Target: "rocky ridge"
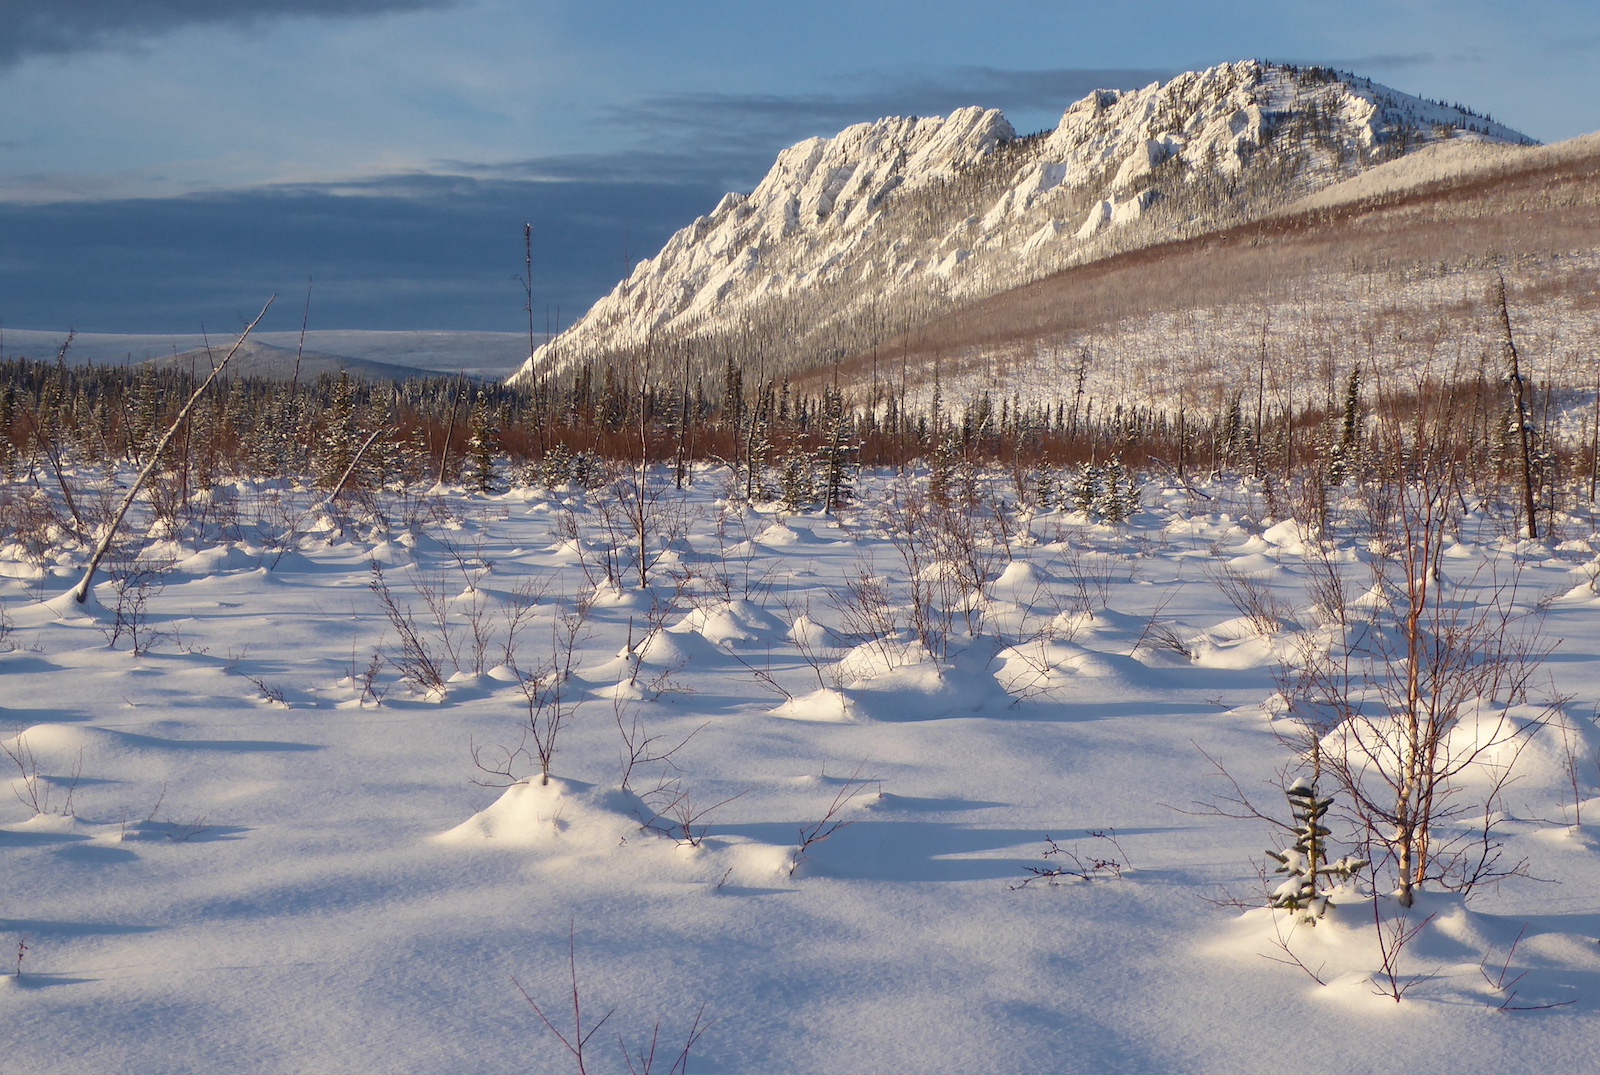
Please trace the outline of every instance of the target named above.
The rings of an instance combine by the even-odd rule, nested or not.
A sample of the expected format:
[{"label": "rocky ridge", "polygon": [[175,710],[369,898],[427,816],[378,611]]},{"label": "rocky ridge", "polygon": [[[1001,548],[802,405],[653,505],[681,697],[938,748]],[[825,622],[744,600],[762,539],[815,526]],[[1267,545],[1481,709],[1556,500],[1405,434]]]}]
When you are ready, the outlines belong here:
[{"label": "rocky ridge", "polygon": [[812,138],[785,149],[751,194],[728,193],[711,212],[681,230],[571,327],[537,351],[512,380],[559,371],[579,362],[628,360],[648,346],[681,351],[705,371],[733,360],[768,376],[827,362],[950,309],[1109,253],[1249,219],[1416,149],[1441,142],[1524,143],[1526,137],[1465,109],[1419,99],[1355,76],[1243,60],[1130,91],[1100,90],[1071,104],[1054,130],[1020,138],[999,110],[970,107],[943,117],[890,118],[853,126],[830,138]]}]

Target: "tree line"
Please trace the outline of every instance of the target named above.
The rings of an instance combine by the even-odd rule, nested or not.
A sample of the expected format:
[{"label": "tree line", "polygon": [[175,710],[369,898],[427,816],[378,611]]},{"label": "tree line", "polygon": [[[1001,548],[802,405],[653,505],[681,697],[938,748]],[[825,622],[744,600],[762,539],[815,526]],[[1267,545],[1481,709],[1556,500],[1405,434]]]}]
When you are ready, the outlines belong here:
[{"label": "tree line", "polygon": [[[1102,404],[1083,390],[1083,372],[1054,399],[986,392],[948,403],[937,385],[920,403],[885,382],[850,393],[834,382],[803,391],[784,378],[763,378],[729,359],[717,378],[651,361],[631,369],[590,363],[570,374],[509,386],[458,377],[423,377],[384,383],[340,374],[287,382],[230,376],[200,400],[179,435],[168,440],[151,496],[183,503],[222,479],[293,479],[344,497],[392,484],[458,483],[485,493],[510,485],[600,485],[619,463],[665,464],[679,486],[695,479],[698,463],[724,468],[732,496],[834,510],[849,499],[852,474],[860,467],[928,468],[936,498],[974,497],[979,471],[1009,470],[1013,501],[1042,509],[1071,508],[1117,517],[1136,509],[1139,479],[1192,484],[1230,472],[1258,483],[1274,516],[1318,514],[1329,490],[1351,481],[1404,477],[1422,452],[1459,461],[1473,497],[1510,502],[1525,528],[1561,508],[1561,497],[1594,498],[1599,422],[1563,437],[1550,428],[1551,393],[1526,381],[1508,344],[1505,369],[1460,380],[1394,382],[1377,369],[1353,364],[1320,402],[1284,404],[1246,385],[1204,410]],[[12,496],[30,486],[54,486],[77,526],[86,526],[74,491],[86,472],[141,468],[200,378],[196,371],[160,366],[85,366],[16,358],[0,361],[0,475]],[[1404,449],[1383,430],[1408,428]]]}]

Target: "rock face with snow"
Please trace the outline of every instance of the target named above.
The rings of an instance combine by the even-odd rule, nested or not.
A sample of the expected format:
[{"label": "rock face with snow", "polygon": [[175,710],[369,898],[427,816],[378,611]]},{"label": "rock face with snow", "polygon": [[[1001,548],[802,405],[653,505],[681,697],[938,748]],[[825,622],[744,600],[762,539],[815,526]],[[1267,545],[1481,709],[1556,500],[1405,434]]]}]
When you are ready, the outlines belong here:
[{"label": "rock face with snow", "polygon": [[971,107],[939,117],[883,119],[788,147],[750,195],[728,193],[712,211],[681,230],[568,330],[540,348],[513,381],[584,362],[625,359],[649,346],[695,341],[696,362],[709,369],[729,357],[768,376],[849,353],[934,314],[1097,256],[1251,217],[1418,147],[1448,139],[1524,143],[1524,136],[1465,110],[1422,100],[1352,76],[1244,60],[1131,91],[1100,90],[1070,105],[1054,131],[1020,138],[998,110]]}]

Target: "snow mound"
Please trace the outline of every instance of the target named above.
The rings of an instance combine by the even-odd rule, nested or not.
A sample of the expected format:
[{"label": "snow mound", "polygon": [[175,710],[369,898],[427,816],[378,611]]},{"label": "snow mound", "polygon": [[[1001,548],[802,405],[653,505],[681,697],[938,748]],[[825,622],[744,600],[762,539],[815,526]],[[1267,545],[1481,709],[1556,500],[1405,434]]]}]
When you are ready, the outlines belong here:
[{"label": "snow mound", "polygon": [[808,614],[802,613],[793,621],[786,633],[786,637],[797,644],[802,645],[814,651],[835,645],[838,641],[835,633],[825,625],[814,620]]},{"label": "snow mound", "polygon": [[848,723],[857,720],[856,710],[851,698],[840,689],[823,688],[801,696],[794,697],[771,711],[772,715],[786,719],[809,722],[838,723]]},{"label": "snow mound", "polygon": [[94,588],[90,588],[83,602],[77,602],[73,596],[76,584],[72,589],[46,601],[24,606],[11,613],[16,625],[31,626],[54,620],[77,625],[94,624],[109,613],[99,601]]},{"label": "snow mound", "polygon": [[991,585],[990,590],[996,598],[1022,605],[1028,604],[1042,594],[1049,581],[1045,573],[1026,560],[1012,560],[1000,573]]},{"label": "snow mound", "polygon": [[1311,530],[1296,520],[1288,519],[1275,524],[1262,532],[1261,537],[1264,541],[1288,553],[1303,556],[1318,553],[1319,547],[1315,535]]},{"label": "snow mound", "polygon": [[205,576],[253,569],[259,566],[260,558],[235,544],[226,544],[198,551],[176,561],[174,570],[196,576]]},{"label": "snow mound", "polygon": [[[1314,924],[1295,922],[1290,912],[1261,908],[1245,912],[1207,948],[1211,954],[1263,964],[1263,960],[1297,960],[1326,984],[1319,985],[1308,975],[1300,977],[1301,988],[1374,1015],[1398,1011],[1390,990],[1400,986],[1403,1005],[1431,1002],[1447,1010],[1465,1004],[1481,1009],[1532,1010],[1571,1003],[1577,995],[1571,980],[1600,966],[1592,939],[1560,928],[1560,916],[1543,919],[1487,914],[1470,909],[1463,894],[1417,891],[1412,908],[1401,908],[1390,895],[1363,895],[1346,886],[1335,891],[1329,912]],[[1413,932],[1396,961],[1396,979],[1386,975],[1374,913],[1389,937],[1400,927]]]},{"label": "snow mound", "polygon": [[416,562],[415,555],[411,549],[396,541],[382,541],[373,547],[368,554],[369,558],[385,566],[409,566]]},{"label": "snow mound", "polygon": [[1011,701],[987,667],[989,653],[981,645],[958,651],[945,661],[935,660],[920,643],[907,643],[897,651],[880,650],[863,652],[861,646],[840,663],[856,674],[849,687],[854,712],[878,721],[917,721],[1003,710]]},{"label": "snow mound", "polygon": [[997,653],[998,666],[994,674],[995,681],[1011,696],[1021,698],[1066,696],[1085,687],[1084,681],[1093,681],[1094,696],[1103,697],[1124,687],[1131,693],[1138,685],[1147,684],[1153,673],[1133,657],[1096,651],[1070,642],[1042,640],[1009,647]]},{"label": "snow mound", "polygon": [[1445,750],[1449,757],[1474,757],[1474,762],[1463,770],[1458,780],[1465,786],[1491,784],[1510,774],[1511,782],[1505,796],[1522,810],[1543,814],[1562,802],[1570,803],[1575,793],[1585,799],[1600,792],[1600,729],[1591,721],[1574,717],[1560,710],[1549,712],[1533,705],[1500,709],[1484,704],[1463,715],[1447,736]]},{"label": "snow mound", "polygon": [[781,522],[776,522],[763,529],[754,539],[758,543],[771,547],[781,547],[809,543],[815,543],[819,540],[807,530],[795,528]]},{"label": "snow mound", "polygon": [[784,625],[778,618],[748,599],[733,599],[693,608],[679,623],[668,629],[672,633],[696,632],[715,644],[721,645],[731,641],[755,641],[784,634]]},{"label": "snow mound", "polygon": [[643,819],[652,816],[632,793],[619,789],[603,789],[594,785],[552,776],[546,785],[537,778],[508,787],[494,803],[457,826],[433,838],[439,843],[474,846],[489,844],[511,848],[535,848],[562,845],[576,848],[611,849],[640,831]]},{"label": "snow mound", "polygon": [[41,723],[18,732],[9,739],[0,740],[0,747],[16,752],[24,747],[36,755],[45,755],[57,753],[68,755],[95,743],[99,737],[105,737],[106,733],[76,725],[53,723]]}]

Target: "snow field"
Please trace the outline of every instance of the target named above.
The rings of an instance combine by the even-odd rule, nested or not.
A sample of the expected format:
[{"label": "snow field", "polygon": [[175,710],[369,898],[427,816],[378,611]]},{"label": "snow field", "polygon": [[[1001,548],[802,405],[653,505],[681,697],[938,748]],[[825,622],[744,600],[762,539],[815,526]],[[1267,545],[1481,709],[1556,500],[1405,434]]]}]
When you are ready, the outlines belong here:
[{"label": "snow field", "polygon": [[[1505,855],[1550,882],[1514,878],[1471,898],[1425,891],[1413,920],[1432,917],[1400,956],[1404,1002],[1377,996],[1373,901],[1351,892],[1314,928],[1267,910],[1255,866],[1280,834],[1205,811],[1227,791],[1205,756],[1219,760],[1263,811],[1287,817],[1274,775],[1290,763],[1276,673],[1320,627],[1307,597],[1309,533],[1291,521],[1265,519],[1249,488],[1147,489],[1144,512],[1116,529],[1055,512],[1029,519],[1005,542],[946,543],[894,531],[899,478],[868,474],[840,519],[726,504],[714,474],[701,472],[647,587],[628,586],[630,553],[600,526],[596,491],[521,489],[490,498],[439,489],[431,516],[384,502],[306,527],[285,555],[248,518],[227,533],[177,534],[153,550],[165,567],[148,593],[145,652],[106,646],[120,596],[109,580],[86,613],[60,602],[80,553],[66,545],[42,564],[0,540],[0,741],[21,759],[10,780],[22,800],[0,806],[0,953],[25,942],[21,974],[4,976],[6,1071],[574,1071],[511,979],[561,1021],[569,1011],[569,938],[588,1019],[617,1010],[592,1043],[591,1070],[624,1070],[613,1032],[638,1049],[657,1019],[673,1052],[700,1010],[712,1023],[690,1059],[691,1072],[1267,1072],[1283,1068],[1282,1042],[1362,1071],[1401,1062],[1418,1071],[1591,1071],[1600,967],[1594,821],[1600,814],[1594,521],[1569,517],[1549,542],[1515,542],[1493,515],[1470,516],[1444,564],[1452,599],[1471,604],[1514,571],[1523,612],[1543,606],[1542,634],[1559,642],[1520,707],[1485,703],[1456,733],[1561,707],[1519,738],[1514,780],[1497,806]],[[575,637],[548,786],[526,753],[507,763],[523,781],[503,788],[472,762],[516,751],[529,709],[520,674],[561,667],[562,630]],[[449,675],[442,693],[411,686],[396,671],[398,633],[373,592],[372,560]],[[1285,614],[1273,625],[1234,606],[1217,582],[1221,568],[1254,580]],[[622,723],[679,750],[622,778]],[[1051,839],[1102,869],[1028,883]],[[1372,553],[1345,518],[1336,552],[1357,578]],[[885,595],[880,608],[846,596],[864,578]],[[1284,963],[1280,940],[1324,983]],[[873,614],[892,628],[876,638],[858,629]],[[1348,825],[1334,821],[1335,852],[1348,851]],[[915,636],[918,599],[934,630]],[[1216,905],[1225,889],[1256,909]]]}]

